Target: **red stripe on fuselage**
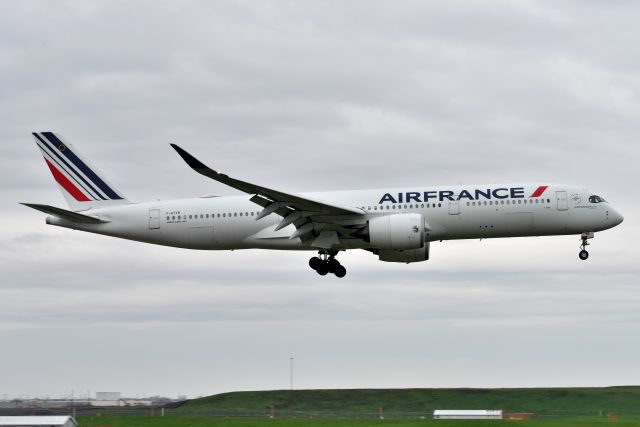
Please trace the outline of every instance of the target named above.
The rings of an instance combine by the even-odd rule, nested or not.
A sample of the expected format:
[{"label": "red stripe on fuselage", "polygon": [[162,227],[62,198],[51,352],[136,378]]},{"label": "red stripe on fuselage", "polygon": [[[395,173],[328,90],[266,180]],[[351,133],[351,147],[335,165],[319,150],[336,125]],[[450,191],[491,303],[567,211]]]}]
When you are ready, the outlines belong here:
[{"label": "red stripe on fuselage", "polygon": [[549,187],[547,186],[539,186],[530,197],[532,198],[536,197],[540,197],[546,190]]},{"label": "red stripe on fuselage", "polygon": [[45,161],[50,169],[55,180],[70,194],[78,201],[90,201],[90,199],[79,189],[63,174],[56,168],[45,158]]}]

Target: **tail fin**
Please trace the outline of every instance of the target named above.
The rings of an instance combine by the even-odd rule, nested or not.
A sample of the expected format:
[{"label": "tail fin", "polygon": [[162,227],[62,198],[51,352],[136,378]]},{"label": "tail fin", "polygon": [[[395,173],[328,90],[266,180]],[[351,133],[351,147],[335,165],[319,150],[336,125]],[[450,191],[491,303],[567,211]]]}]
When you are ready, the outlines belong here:
[{"label": "tail fin", "polygon": [[46,163],[59,186],[70,208],[74,211],[82,211],[94,208],[124,204],[131,203],[124,195],[105,179],[101,173],[95,168],[79,153],[77,149],[63,140],[60,136],[50,132],[34,132],[33,135]]}]

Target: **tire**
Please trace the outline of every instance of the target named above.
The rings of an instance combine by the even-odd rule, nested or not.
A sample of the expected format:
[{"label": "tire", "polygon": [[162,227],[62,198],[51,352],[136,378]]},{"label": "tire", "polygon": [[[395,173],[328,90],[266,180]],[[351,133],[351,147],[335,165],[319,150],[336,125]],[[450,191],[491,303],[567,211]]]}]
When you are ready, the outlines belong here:
[{"label": "tire", "polygon": [[581,250],[579,253],[579,257],[581,260],[585,260],[589,257],[589,253],[585,250]]},{"label": "tire", "polygon": [[341,278],[345,277],[346,273],[346,269],[344,266],[340,265],[339,266],[334,272],[334,275],[335,273],[336,277]]},{"label": "tire", "polygon": [[309,265],[313,270],[317,270],[318,268],[322,263],[322,261],[317,257],[313,257],[309,259]]},{"label": "tire", "polygon": [[331,258],[328,262],[327,264],[328,266],[328,271],[331,273],[335,273],[341,266],[339,262],[335,258]]},{"label": "tire", "polygon": [[316,270],[316,271],[319,275],[324,276],[329,272],[329,269],[327,263],[323,262],[321,262],[321,263]]}]

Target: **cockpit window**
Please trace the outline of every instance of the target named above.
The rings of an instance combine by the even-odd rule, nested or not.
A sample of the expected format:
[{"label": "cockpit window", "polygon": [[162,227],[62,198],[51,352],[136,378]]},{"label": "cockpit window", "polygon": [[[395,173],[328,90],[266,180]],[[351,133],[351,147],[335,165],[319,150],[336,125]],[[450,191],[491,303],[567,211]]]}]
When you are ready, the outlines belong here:
[{"label": "cockpit window", "polygon": [[593,195],[589,197],[589,202],[594,203],[598,203],[605,202],[605,199],[601,197],[596,195]]}]

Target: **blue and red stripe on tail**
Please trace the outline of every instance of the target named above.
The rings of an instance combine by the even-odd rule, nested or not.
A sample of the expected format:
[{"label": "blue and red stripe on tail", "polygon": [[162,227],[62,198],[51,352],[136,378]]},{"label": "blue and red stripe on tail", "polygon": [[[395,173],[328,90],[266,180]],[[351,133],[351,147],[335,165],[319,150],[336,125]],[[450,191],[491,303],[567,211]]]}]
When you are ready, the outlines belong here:
[{"label": "blue and red stripe on tail", "polygon": [[78,211],[118,204],[126,204],[130,203],[123,194],[107,181],[101,173],[94,167],[73,147],[59,136],[51,132],[34,132],[33,135],[46,163],[59,186],[70,208],[74,211]]}]

